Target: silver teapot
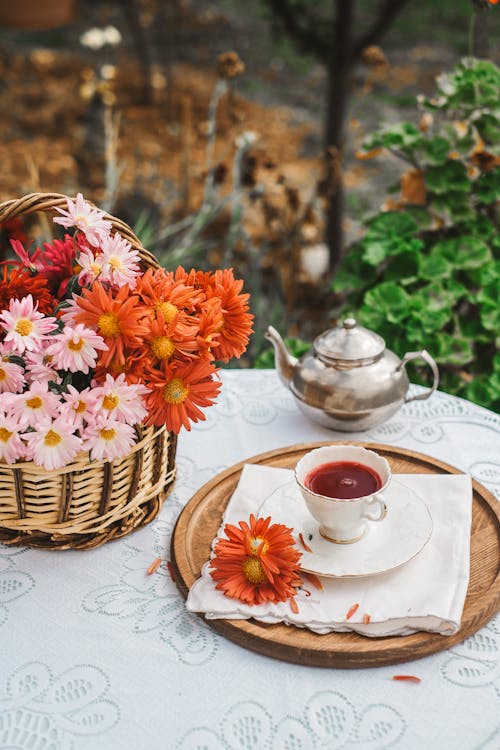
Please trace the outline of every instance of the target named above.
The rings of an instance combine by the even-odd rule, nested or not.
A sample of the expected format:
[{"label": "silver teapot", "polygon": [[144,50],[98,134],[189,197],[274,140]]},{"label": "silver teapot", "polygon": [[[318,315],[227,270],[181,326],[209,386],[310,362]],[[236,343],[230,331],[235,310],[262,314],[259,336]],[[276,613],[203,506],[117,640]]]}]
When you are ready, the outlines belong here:
[{"label": "silver teapot", "polygon": [[[386,348],[384,339],[374,332],[357,324],[353,318],[347,318],[338,327],[327,330],[315,339],[311,350],[298,359],[290,355],[280,335],[273,327],[269,326],[265,335],[273,344],[275,351],[275,364],[281,380],[291,391],[298,405],[306,416],[328,428],[348,432],[353,432],[366,430],[387,420],[405,403],[416,400],[425,400],[435,391],[439,383],[439,373],[436,363],[426,350],[406,353],[402,359]],[[405,368],[406,363],[418,359],[424,360],[432,370],[433,383],[430,389],[418,395],[407,396],[409,381]]]}]

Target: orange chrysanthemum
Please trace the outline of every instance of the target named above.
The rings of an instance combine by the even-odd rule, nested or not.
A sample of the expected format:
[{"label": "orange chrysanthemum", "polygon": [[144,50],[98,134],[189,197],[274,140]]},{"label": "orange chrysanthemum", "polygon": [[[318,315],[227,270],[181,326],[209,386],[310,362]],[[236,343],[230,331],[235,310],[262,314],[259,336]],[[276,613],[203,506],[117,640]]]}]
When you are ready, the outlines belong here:
[{"label": "orange chrysanthemum", "polygon": [[220,299],[223,322],[218,332],[219,336],[217,345],[214,349],[215,359],[227,362],[233,357],[240,357],[247,347],[252,328],[253,315],[249,313],[249,293],[242,294],[243,281],[234,279],[233,269],[216,270],[212,276],[211,282],[206,291],[208,297],[215,296]]},{"label": "orange chrysanthemum", "polygon": [[141,347],[142,339],[147,333],[147,327],[141,322],[144,312],[137,296],[131,293],[128,287],[121,287],[118,291],[106,290],[99,282],[95,282],[91,289],[83,288],[81,297],[76,297],[77,306],[74,315],[74,323],[81,323],[94,330],[102,336],[108,347],[107,351],[100,352],[98,363],[106,367],[113,361],[115,365],[124,364],[126,359],[126,350]]},{"label": "orange chrysanthemum", "polygon": [[157,312],[161,311],[167,323],[175,321],[182,324],[189,323],[188,313],[193,312],[203,295],[191,285],[175,279],[173,273],[160,269],[148,269],[142,277],[138,279],[137,287],[135,291],[140,297],[142,302],[152,315],[156,316]]},{"label": "orange chrysanthemum", "polygon": [[228,523],[224,529],[227,539],[219,539],[216,544],[213,558],[210,563],[210,573],[216,584],[216,588],[229,597],[237,599],[249,605],[256,605],[265,602],[282,602],[294,597],[297,585],[301,584],[298,568],[301,553],[296,549],[290,529],[282,524],[271,524],[271,517],[256,519],[252,514],[248,523],[240,520],[239,528]]},{"label": "orange chrysanthemum", "polygon": [[8,309],[10,300],[15,299],[21,299],[31,294],[35,302],[38,303],[38,311],[47,315],[52,314],[58,302],[51,294],[48,287],[47,279],[38,275],[33,275],[29,269],[23,266],[9,269],[4,265],[2,271],[2,276],[0,279],[0,310]]},{"label": "orange chrysanthemum", "polygon": [[165,424],[168,430],[177,434],[183,425],[189,432],[190,420],[194,422],[206,419],[199,407],[211,406],[220,389],[220,383],[215,381],[213,377],[217,370],[209,360],[203,359],[186,363],[175,360],[160,370],[148,370],[145,374],[144,381],[152,391],[145,397],[149,415],[147,424],[158,426]]},{"label": "orange chrysanthemum", "polygon": [[162,311],[158,308],[156,317],[147,321],[148,332],[144,338],[147,357],[154,364],[164,364],[170,361],[174,355],[180,355],[190,358],[197,355],[197,343],[198,325],[185,325],[179,322],[179,315],[175,316],[170,323],[166,321]]}]

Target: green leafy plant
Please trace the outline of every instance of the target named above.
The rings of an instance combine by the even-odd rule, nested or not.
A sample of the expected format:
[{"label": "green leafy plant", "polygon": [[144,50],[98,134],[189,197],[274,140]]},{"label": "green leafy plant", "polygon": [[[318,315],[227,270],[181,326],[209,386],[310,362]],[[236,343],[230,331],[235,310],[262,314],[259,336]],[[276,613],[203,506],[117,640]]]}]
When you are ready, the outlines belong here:
[{"label": "green leafy plant", "polygon": [[[451,73],[438,76],[436,97],[420,100],[425,112],[419,125],[400,123],[373,134],[363,145],[364,157],[391,151],[410,167],[401,178],[401,195],[399,201],[389,200],[382,211],[368,219],[364,237],[350,248],[333,282],[333,291],[340,295],[342,313],[354,314],[360,322],[384,336],[388,346],[402,356],[406,350],[425,347],[433,354],[441,369],[441,388],[493,409],[500,407],[500,239],[497,234],[497,210],[500,197],[500,109],[499,105],[500,71],[493,63],[466,57]],[[420,383],[426,379],[422,371]]]}]

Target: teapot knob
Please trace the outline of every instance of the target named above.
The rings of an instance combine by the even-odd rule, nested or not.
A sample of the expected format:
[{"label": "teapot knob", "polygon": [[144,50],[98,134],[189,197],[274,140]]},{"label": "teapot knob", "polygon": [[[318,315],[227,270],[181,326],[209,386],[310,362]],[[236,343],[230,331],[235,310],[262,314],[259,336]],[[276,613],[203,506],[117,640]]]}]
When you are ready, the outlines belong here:
[{"label": "teapot knob", "polygon": [[353,318],[346,318],[343,323],[343,328],[347,330],[350,330],[356,327],[357,323],[357,321]]}]

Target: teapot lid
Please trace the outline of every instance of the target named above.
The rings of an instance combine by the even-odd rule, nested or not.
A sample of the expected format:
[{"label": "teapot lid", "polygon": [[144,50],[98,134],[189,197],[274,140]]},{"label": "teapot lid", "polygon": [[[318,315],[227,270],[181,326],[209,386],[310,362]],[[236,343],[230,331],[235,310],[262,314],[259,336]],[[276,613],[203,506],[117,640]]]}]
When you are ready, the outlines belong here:
[{"label": "teapot lid", "polygon": [[354,318],[346,318],[341,325],[326,331],[314,339],[314,347],[319,358],[329,364],[340,364],[353,367],[368,364],[377,360],[383,353],[385,349],[385,341],[381,336],[370,330],[358,325]]}]

